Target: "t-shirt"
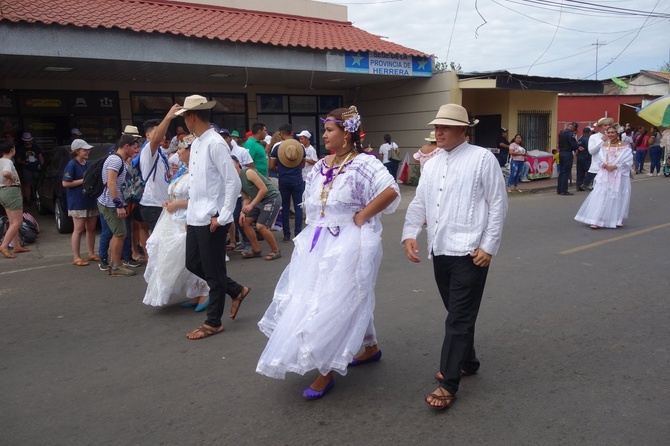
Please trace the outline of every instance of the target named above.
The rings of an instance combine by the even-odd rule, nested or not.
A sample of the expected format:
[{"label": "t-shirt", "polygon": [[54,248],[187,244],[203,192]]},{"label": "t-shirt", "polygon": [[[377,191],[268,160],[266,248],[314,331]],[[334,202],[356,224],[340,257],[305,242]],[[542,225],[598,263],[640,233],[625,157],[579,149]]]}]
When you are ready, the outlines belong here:
[{"label": "t-shirt", "polygon": [[[111,170],[119,172],[116,181],[116,185],[118,192],[118,198],[123,199],[122,195],[125,182],[127,169],[124,166],[124,162],[121,157],[113,153],[112,155],[108,156],[103,165],[102,174],[102,178],[103,184],[107,184],[108,171]],[[98,203],[106,207],[116,207],[110,195],[107,185],[104,189],[102,194],[97,199]]]},{"label": "t-shirt", "polygon": [[250,164],[254,162],[248,150],[242,147],[238,146],[235,142],[231,140],[232,146],[230,150],[231,154],[237,158],[241,166],[245,166]]},{"label": "t-shirt", "polygon": [[[258,194],[259,190],[257,186],[251,181],[247,177],[247,173],[250,169],[243,166],[240,176],[242,191],[253,200]],[[273,185],[271,181],[264,176],[260,174],[258,175],[263,182],[268,190],[261,203],[267,199],[272,199],[279,196],[279,192],[277,188]]]},{"label": "t-shirt", "polygon": [[268,164],[267,155],[261,143],[254,138],[250,136],[247,140],[243,146],[248,150],[251,157],[252,158],[258,172],[265,176],[269,175],[268,174]]},{"label": "t-shirt", "polygon": [[41,153],[41,149],[37,145],[33,144],[31,148],[21,147],[17,148],[16,157],[21,160],[26,162],[23,168],[32,171],[38,171],[40,165],[39,161],[39,157]]},{"label": "t-shirt", "polygon": [[[96,199],[88,196],[82,193],[83,185],[78,185],[80,186],[66,188],[67,206],[68,210],[82,210],[95,209],[97,208]],[[86,159],[83,166],[76,159],[72,159],[66,166],[63,174],[62,181],[67,182],[83,179],[84,172],[89,168],[90,164]]]},{"label": "t-shirt", "polygon": [[379,153],[383,156],[382,163],[385,164],[389,162],[388,155],[388,153],[391,148],[396,149],[399,147],[393,142],[390,143],[392,144],[385,143],[380,146]]},{"label": "t-shirt", "polygon": [[[278,169],[279,181],[285,184],[301,184],[303,180],[302,172],[302,168],[299,163],[296,167],[288,167],[284,166],[278,158],[278,149],[281,142],[279,142],[273,146],[270,156],[271,158],[276,159],[276,165]],[[306,156],[305,151],[303,146],[303,157]]]},{"label": "t-shirt", "polygon": [[[13,163],[10,159],[0,157],[0,174],[5,171],[10,172],[13,178],[13,185],[20,185],[19,177],[15,167]],[[5,183],[7,180],[3,174],[0,180],[0,187],[5,187]]]},{"label": "t-shirt", "polygon": [[[318,161],[318,156],[313,146],[309,144],[309,146],[305,148],[306,159],[309,159],[314,161]],[[302,171],[303,181],[306,181],[309,173],[315,166],[306,162],[304,167]]]},{"label": "t-shirt", "polygon": [[[164,155],[160,152],[160,147],[156,149],[156,153],[152,156],[150,146],[145,146],[140,153],[140,168],[145,184],[144,192],[139,203],[144,206],[161,207],[163,202],[168,200],[168,194],[169,178],[168,174],[169,170],[167,160]],[[156,164],[156,168],[152,171],[154,164]]]},{"label": "t-shirt", "polygon": [[510,145],[509,141],[503,136],[502,135],[497,138],[496,143],[496,148],[499,149],[499,153],[501,158],[504,157],[506,161],[509,152],[509,147],[502,147],[501,144],[504,144],[508,146]]}]

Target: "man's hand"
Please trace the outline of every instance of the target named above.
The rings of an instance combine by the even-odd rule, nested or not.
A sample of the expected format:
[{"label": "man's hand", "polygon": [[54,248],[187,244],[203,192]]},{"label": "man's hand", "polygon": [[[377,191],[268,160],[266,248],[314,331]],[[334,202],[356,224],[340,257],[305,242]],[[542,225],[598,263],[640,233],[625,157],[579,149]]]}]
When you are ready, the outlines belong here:
[{"label": "man's hand", "polygon": [[117,216],[120,218],[126,218],[127,214],[126,211],[126,209],[122,207],[123,208],[117,208]]},{"label": "man's hand", "polygon": [[409,239],[403,240],[403,246],[404,244],[406,254],[409,260],[415,263],[421,262],[420,258],[417,255],[419,251],[417,244],[415,239]]},{"label": "man's hand", "polygon": [[220,225],[217,219],[217,217],[211,217],[210,229],[210,233],[213,233]]},{"label": "man's hand", "polygon": [[473,263],[477,266],[484,267],[488,267],[491,262],[492,256],[480,248],[478,248],[470,255],[473,259]]},{"label": "man's hand", "polygon": [[250,204],[249,204],[242,206],[241,212],[242,214],[246,214],[250,213],[253,208],[254,207]]},{"label": "man's hand", "polygon": [[173,119],[177,117],[176,112],[183,108],[182,107],[182,106],[178,104],[174,104],[168,112],[166,116],[167,117],[170,119]]}]

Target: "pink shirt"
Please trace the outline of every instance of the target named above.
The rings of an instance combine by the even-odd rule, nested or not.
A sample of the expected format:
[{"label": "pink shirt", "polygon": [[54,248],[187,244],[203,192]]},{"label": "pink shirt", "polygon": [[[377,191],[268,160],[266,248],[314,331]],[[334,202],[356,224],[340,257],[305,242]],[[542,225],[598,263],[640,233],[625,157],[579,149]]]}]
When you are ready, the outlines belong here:
[{"label": "pink shirt", "polygon": [[510,152],[511,157],[512,155],[512,160],[517,161],[525,161],[525,158],[526,150],[518,144],[514,142],[512,143],[511,143],[509,148]]}]

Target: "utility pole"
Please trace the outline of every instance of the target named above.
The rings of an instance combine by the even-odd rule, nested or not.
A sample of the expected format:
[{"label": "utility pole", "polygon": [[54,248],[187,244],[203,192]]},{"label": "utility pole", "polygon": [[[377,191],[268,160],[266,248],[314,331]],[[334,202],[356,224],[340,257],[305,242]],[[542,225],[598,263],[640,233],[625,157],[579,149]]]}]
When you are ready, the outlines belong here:
[{"label": "utility pole", "polygon": [[599,43],[599,40],[597,39],[595,44],[591,44],[596,46],[596,55],[595,62],[596,64],[595,77],[596,82],[598,79],[598,54],[599,46],[602,46],[607,44],[607,42]]}]

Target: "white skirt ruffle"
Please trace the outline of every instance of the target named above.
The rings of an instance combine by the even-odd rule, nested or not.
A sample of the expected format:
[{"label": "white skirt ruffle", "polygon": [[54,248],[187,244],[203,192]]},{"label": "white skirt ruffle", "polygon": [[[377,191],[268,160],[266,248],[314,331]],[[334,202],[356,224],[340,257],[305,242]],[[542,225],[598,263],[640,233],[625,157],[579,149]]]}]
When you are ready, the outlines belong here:
[{"label": "white skirt ruffle", "polygon": [[309,226],[295,238],[295,246],[290,263],[284,271],[275,290],[273,301],[258,325],[261,331],[268,336],[269,340],[259,360],[256,371],[269,377],[283,379],[287,371],[302,375],[315,369],[324,375],[333,370],[345,376],[348,365],[361,346],[375,345],[377,341],[373,321],[375,301],[374,287],[382,255],[381,237],[367,224],[361,229],[352,223],[336,228]]}]

